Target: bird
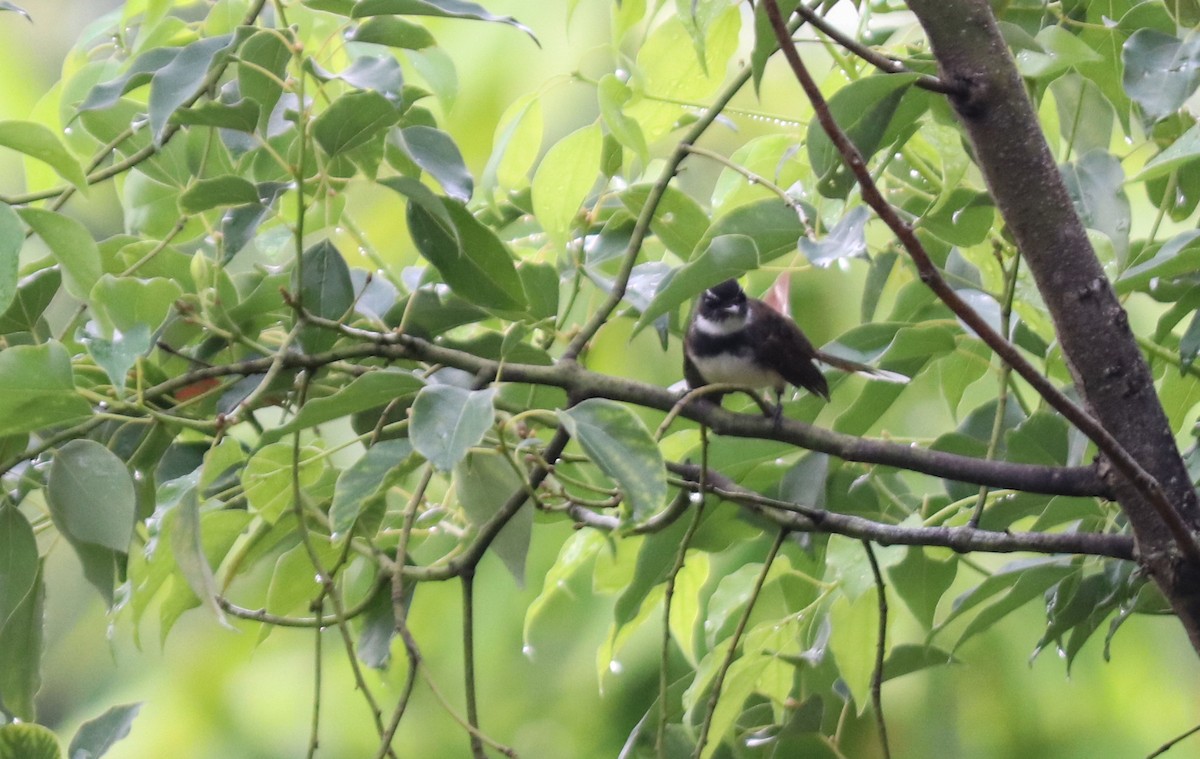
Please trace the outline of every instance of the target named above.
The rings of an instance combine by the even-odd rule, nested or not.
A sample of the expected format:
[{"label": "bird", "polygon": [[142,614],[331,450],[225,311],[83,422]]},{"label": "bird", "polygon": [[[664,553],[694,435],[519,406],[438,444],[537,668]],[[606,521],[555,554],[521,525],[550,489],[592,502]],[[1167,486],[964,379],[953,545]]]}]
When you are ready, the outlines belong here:
[{"label": "bird", "polygon": [[[757,389],[770,388],[775,391],[777,404],[773,413],[778,422],[782,412],[782,395],[787,385],[803,388],[827,401],[830,397],[828,383],[817,362],[850,372],[864,373],[888,381],[905,381],[909,378],[829,354],[816,348],[794,321],[761,300],[749,297],[735,279],[728,279],[709,288],[701,294],[686,334],[684,344],[684,374],[687,385],[692,390],[712,384],[729,384]],[[707,397],[719,406],[726,392],[714,392]]]}]

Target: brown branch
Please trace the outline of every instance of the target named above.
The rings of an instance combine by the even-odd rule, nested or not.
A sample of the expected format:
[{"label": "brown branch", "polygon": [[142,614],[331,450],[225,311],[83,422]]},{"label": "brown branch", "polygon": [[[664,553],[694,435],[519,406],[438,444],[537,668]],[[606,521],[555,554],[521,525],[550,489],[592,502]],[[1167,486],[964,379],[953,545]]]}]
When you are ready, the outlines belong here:
[{"label": "brown branch", "polygon": [[[1125,535],[1092,533],[1058,533],[991,531],[968,527],[910,527],[880,523],[862,517],[815,508],[763,496],[741,486],[720,472],[708,470],[709,492],[745,506],[791,531],[800,532],[828,532],[886,545],[906,545],[946,547],[962,553],[977,552],[1007,553],[1020,551],[1085,555],[1131,560],[1135,558],[1133,538]],[[668,463],[668,470],[682,477],[697,490],[701,468],[694,464]]]},{"label": "brown branch", "polygon": [[1144,495],[1170,530],[1179,549],[1194,564],[1200,566],[1200,547],[1158,482],[1113,436],[1100,422],[1060,391],[1027,360],[1016,347],[992,328],[944,279],[910,226],[882,195],[867,168],[865,160],[855,145],[835,121],[819,88],[799,56],[775,0],[764,0],[767,13],[783,52],[825,131],[858,181],[863,199],[892,230],[913,260],[922,281],[995,352],[1027,381],[1054,408],[1083,432]]},{"label": "brown branch", "polygon": [[[710,403],[691,403],[684,408],[680,415],[705,425],[721,435],[779,441],[856,462],[891,466],[962,482],[1045,494],[1108,497],[1108,490],[1093,467],[1053,467],[986,460],[842,434],[794,420],[783,419],[778,423],[762,416],[733,413]],[[307,314],[308,321],[372,343],[347,346],[321,354],[288,353],[283,360],[285,369],[317,369],[345,360],[374,357],[390,360],[410,359],[454,367],[482,377],[495,378],[502,369],[504,381],[564,388],[573,398],[602,397],[671,412],[680,397],[662,387],[587,371],[573,362],[550,366],[497,362],[406,335],[360,330]],[[267,371],[274,357],[197,369],[145,390],[145,399],[162,401],[175,391],[200,380],[225,376],[257,374]]]},{"label": "brown branch", "polygon": [[[841,46],[882,71],[890,74],[913,73],[901,61],[883,54],[865,45],[854,38],[843,33],[818,14],[803,4],[799,4],[795,12],[810,25]],[[946,94],[957,93],[958,89],[936,77],[922,74],[913,84],[918,87],[931,91]]]},{"label": "brown branch", "polygon": [[874,668],[870,685],[871,696],[875,717],[885,759],[892,759],[886,723],[883,710],[881,689],[883,680],[884,660],[888,620],[888,606],[886,596],[886,586],[876,557],[870,542],[865,540],[861,542],[867,555],[878,594],[878,612],[879,616]]}]

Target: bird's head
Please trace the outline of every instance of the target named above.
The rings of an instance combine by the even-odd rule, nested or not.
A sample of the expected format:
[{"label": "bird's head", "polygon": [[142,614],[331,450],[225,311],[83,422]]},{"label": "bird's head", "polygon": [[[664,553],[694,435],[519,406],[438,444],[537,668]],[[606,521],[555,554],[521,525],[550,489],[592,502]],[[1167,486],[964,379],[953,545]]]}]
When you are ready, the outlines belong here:
[{"label": "bird's head", "polygon": [[700,315],[709,320],[715,322],[723,321],[732,317],[745,317],[748,305],[748,300],[746,294],[735,279],[728,279],[706,290],[701,297],[699,308]]}]

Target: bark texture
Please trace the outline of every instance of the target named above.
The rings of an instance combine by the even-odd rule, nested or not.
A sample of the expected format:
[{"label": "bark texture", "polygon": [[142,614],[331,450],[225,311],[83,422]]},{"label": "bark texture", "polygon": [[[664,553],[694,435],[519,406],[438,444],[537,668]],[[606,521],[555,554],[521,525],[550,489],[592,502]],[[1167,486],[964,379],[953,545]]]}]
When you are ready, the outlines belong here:
[{"label": "bark texture", "polygon": [[[1043,134],[1015,64],[1001,36],[987,0],[910,0],[909,4],[927,33],[943,79],[958,91],[949,97],[968,133],[987,184],[1034,277],[1051,316],[1078,389],[1089,410],[1135,459],[1157,480],[1193,535],[1200,526],[1200,507],[1153,384],[1151,373],[1128,325],[1128,320],[1089,242]],[[1134,531],[1140,562],[1162,589],[1184,625],[1196,650],[1200,653],[1200,568],[1185,559],[1163,520],[1137,488],[1110,468],[1111,486]]]}]

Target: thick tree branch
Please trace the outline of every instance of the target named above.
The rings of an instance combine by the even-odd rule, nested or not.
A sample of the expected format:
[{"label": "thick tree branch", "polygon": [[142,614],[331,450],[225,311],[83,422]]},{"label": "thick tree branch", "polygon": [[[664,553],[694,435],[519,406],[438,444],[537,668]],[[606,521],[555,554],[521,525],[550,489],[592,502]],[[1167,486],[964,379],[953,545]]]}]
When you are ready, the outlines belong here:
[{"label": "thick tree branch", "polygon": [[[1055,495],[1107,497],[1106,488],[1093,467],[1052,467],[986,460],[843,434],[794,420],[783,419],[779,422],[760,416],[730,412],[710,403],[689,403],[679,414],[705,425],[720,435],[775,440],[856,462],[890,466],[973,484]],[[504,381],[558,387],[577,398],[602,397],[671,412],[680,397],[662,387],[587,371],[571,361],[551,366],[497,362],[406,335],[356,329],[306,314],[305,318],[312,323],[335,329],[365,342],[318,354],[288,353],[284,358],[285,369],[317,369],[342,361],[375,357],[390,360],[410,359],[457,368],[479,376],[494,378],[501,373]],[[270,369],[274,356],[197,369],[146,390],[143,397],[150,401],[163,401],[172,393],[197,381],[225,376],[260,374]]]},{"label": "thick tree branch", "polygon": [[929,37],[943,80],[958,85],[965,94],[950,98],[967,132],[985,180],[1036,281],[1054,324],[1063,353],[1081,395],[1105,435],[1099,439],[1083,426],[1121,476],[1111,476],[1118,499],[1133,528],[1143,562],[1156,579],[1189,633],[1193,646],[1200,652],[1200,562],[1193,532],[1200,526],[1200,505],[1155,391],[1152,377],[1128,325],[1128,320],[1089,242],[1043,134],[1025,88],[986,0],[910,0],[909,4]]}]

